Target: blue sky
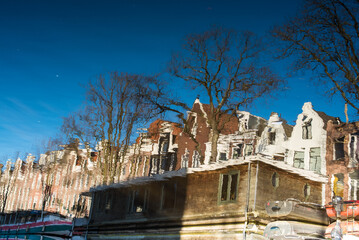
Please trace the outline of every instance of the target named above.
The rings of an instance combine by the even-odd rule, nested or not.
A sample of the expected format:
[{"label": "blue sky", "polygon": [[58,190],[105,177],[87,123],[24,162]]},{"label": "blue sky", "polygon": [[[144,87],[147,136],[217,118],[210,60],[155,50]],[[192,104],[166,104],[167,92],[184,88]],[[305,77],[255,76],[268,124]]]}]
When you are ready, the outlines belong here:
[{"label": "blue sky", "polygon": [[[47,1],[31,0],[1,0],[0,5],[0,85],[1,89],[0,100],[0,162],[13,157],[17,150],[23,155],[28,152],[35,154],[42,141],[57,134],[62,122],[62,118],[81,107],[85,98],[84,87],[88,81],[110,71],[151,74],[163,71],[171,53],[179,49],[186,34],[204,31],[214,24],[239,30],[250,30],[263,35],[273,24],[279,24],[295,13],[300,0],[253,0],[249,1],[237,0],[208,1],[196,0],[95,0],[55,0]],[[311,101],[316,109],[325,112],[330,115],[343,117],[343,101],[336,97],[331,101],[322,95],[322,89],[316,88],[307,75],[288,78],[289,90],[277,98],[266,103],[261,102],[250,111],[267,119],[272,111],[279,112],[289,123],[293,123],[304,102]],[[281,73],[285,64],[281,63],[275,67]],[[187,94],[188,101],[193,101],[197,95]]]}]

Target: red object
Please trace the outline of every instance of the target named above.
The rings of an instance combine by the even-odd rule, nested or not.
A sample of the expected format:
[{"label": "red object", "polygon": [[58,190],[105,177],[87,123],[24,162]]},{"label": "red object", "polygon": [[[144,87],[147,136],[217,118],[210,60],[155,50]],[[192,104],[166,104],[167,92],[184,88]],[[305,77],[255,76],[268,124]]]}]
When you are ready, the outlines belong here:
[{"label": "red object", "polygon": [[[355,218],[359,216],[359,201],[354,200],[352,201],[344,201],[343,206],[343,211],[340,212],[340,218],[343,219],[351,219]],[[331,204],[327,205],[326,206],[326,212],[328,216],[332,219],[336,219],[336,212],[334,206]]]},{"label": "red object", "polygon": [[[354,220],[345,220],[340,223],[340,226],[344,235],[352,235],[359,236],[359,222]],[[325,237],[327,238],[331,238],[331,232],[335,226],[336,224],[336,222],[334,222],[328,226],[325,233]]]}]

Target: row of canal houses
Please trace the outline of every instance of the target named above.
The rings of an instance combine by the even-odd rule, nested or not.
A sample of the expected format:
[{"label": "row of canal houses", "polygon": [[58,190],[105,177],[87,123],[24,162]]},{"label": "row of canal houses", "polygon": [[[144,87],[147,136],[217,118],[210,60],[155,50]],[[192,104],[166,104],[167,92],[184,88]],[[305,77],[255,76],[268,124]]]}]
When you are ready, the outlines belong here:
[{"label": "row of canal houses", "polygon": [[[150,124],[149,128],[142,132],[128,152],[125,162],[115,183],[110,185],[99,185],[101,180],[96,167],[100,154],[69,146],[62,151],[47,153],[36,164],[30,156],[25,163],[19,160],[13,168],[7,166],[17,177],[11,178],[10,170],[5,170],[1,179],[2,183],[14,181],[10,192],[2,191],[7,196],[2,205],[6,211],[13,211],[31,209],[40,209],[46,186],[51,188],[49,199],[44,210],[55,211],[69,216],[86,217],[77,219],[74,224],[85,234],[87,239],[240,239],[261,235],[266,225],[273,220],[266,214],[265,207],[268,201],[292,199],[324,205],[329,202],[334,195],[342,196],[344,200],[358,199],[358,153],[358,123],[343,123],[338,119],[314,110],[311,103],[305,103],[293,127],[274,112],[268,120],[243,111],[238,111],[237,116],[226,115],[220,120],[223,127],[218,142],[218,154],[215,162],[210,162],[211,134],[206,118],[209,113],[209,106],[196,99],[191,110],[188,114],[187,124],[183,129],[176,123],[161,120],[157,120]],[[63,159],[60,162],[50,159]],[[50,165],[44,169],[41,165]]]},{"label": "row of canal houses", "polygon": [[211,136],[210,129],[206,121],[209,106],[196,99],[188,116],[187,132],[183,131],[174,123],[159,120],[151,124],[149,131],[138,139],[139,146],[133,148],[131,156],[136,156],[136,160],[129,158],[130,163],[126,171],[140,173],[135,177],[110,185],[94,187],[84,194],[92,198],[91,211],[83,226],[86,230],[86,236],[91,239],[230,239],[255,238],[263,233],[266,225],[273,220],[266,214],[265,207],[268,201],[295,199],[302,202],[309,202],[323,205],[330,202],[334,195],[343,197],[344,200],[358,198],[358,127],[356,123],[343,123],[338,119],[314,110],[311,103],[305,103],[294,126],[289,125],[276,113],[272,113],[268,121],[244,111],[239,111],[237,117],[229,116],[223,122],[223,126],[218,143],[218,154],[216,162],[210,162]]}]

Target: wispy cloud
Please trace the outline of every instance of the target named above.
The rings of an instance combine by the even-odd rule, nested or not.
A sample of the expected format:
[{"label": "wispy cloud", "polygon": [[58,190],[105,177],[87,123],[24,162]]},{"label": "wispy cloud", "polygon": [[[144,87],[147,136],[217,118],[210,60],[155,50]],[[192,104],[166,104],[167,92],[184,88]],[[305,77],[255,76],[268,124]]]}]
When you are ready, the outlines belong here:
[{"label": "wispy cloud", "polygon": [[35,116],[38,115],[35,110],[34,110],[30,107],[18,99],[16,98],[7,98],[7,101],[12,104],[12,107],[17,111],[22,113],[23,114],[31,115]]},{"label": "wispy cloud", "polygon": [[[55,134],[58,128],[56,127],[58,118],[58,114],[56,114],[56,110],[49,104],[42,101],[20,100],[14,97],[4,98],[0,98],[0,154],[10,155],[15,151],[26,152],[30,152],[34,153],[34,146],[40,145],[40,139],[45,139]],[[4,159],[0,159],[1,162]]]},{"label": "wispy cloud", "polygon": [[34,129],[32,125],[26,124],[6,124],[2,123],[4,124],[0,124],[2,134],[1,135],[0,139],[4,141],[8,140],[9,138],[13,139],[14,138],[19,139],[17,140],[32,141],[34,138]]},{"label": "wispy cloud", "polygon": [[23,102],[16,98],[7,98],[0,100],[1,109],[0,112],[0,123],[9,123],[13,124],[19,122],[23,122],[28,120],[35,119],[39,118],[40,116],[37,111],[28,104],[23,103]]},{"label": "wispy cloud", "polygon": [[37,101],[38,105],[47,111],[55,114],[58,114],[58,110],[51,105],[47,103],[42,101],[38,101],[38,103]]}]

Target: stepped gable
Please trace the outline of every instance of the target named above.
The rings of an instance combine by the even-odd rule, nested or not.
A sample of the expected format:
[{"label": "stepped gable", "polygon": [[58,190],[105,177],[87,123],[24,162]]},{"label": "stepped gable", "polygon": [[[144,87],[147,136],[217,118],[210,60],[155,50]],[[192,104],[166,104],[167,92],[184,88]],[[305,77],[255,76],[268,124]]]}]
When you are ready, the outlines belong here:
[{"label": "stepped gable", "polygon": [[324,123],[323,129],[324,128],[326,131],[327,127],[327,122],[330,120],[334,122],[338,122],[337,121],[341,122],[339,117],[334,117],[330,116],[325,113],[321,111],[317,111],[313,109],[322,119]]},{"label": "stepped gable", "polygon": [[[182,131],[182,127],[181,129],[180,124],[175,122],[167,121],[160,119],[158,119],[156,120],[150,124],[149,128],[147,129],[149,138],[154,142],[157,143],[160,137],[161,132],[161,128],[167,127],[163,125],[167,124],[171,125],[172,129],[172,134],[175,135],[179,135]],[[141,138],[141,137],[139,137],[135,140],[138,144]]]},{"label": "stepped gable", "polygon": [[[224,122],[224,126],[222,130],[221,129],[221,134],[227,135],[231,134],[235,134],[236,131],[238,131],[238,127],[239,121],[237,116],[229,114],[223,114],[220,120],[220,124],[221,126]],[[197,98],[193,104],[191,112],[192,112],[196,113],[205,118],[210,114],[210,105],[201,103],[198,98]],[[207,126],[209,126],[207,122]]]}]

